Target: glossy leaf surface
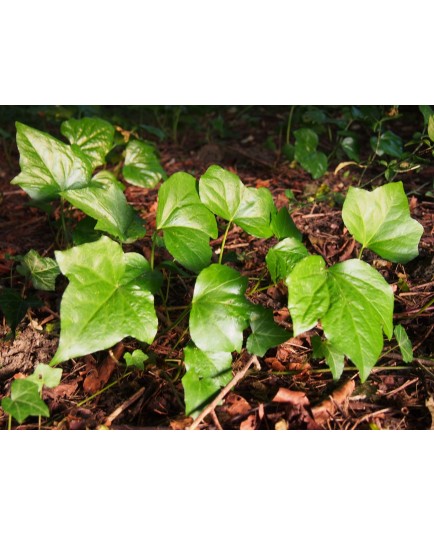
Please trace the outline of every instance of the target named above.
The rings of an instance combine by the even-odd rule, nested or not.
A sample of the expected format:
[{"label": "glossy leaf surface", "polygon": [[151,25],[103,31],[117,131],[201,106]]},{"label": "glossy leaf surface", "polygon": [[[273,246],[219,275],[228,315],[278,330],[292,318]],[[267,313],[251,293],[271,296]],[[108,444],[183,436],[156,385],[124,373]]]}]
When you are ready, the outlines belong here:
[{"label": "glossy leaf surface", "polygon": [[38,252],[32,249],[22,258],[20,266],[18,266],[17,271],[23,275],[31,279],[32,284],[36,290],[46,290],[50,291],[55,290],[55,281],[60,272],[59,268],[55,260],[50,258],[40,256]]},{"label": "glossy leaf surface", "polygon": [[212,252],[208,239],[217,237],[217,224],[214,216],[201,201],[197,192],[197,180],[189,174],[180,172],[173,175],[161,185],[158,196],[157,221],[157,229],[163,230],[165,245],[167,249],[175,259],[188,269],[198,272],[210,263]]},{"label": "glossy leaf surface", "polygon": [[149,279],[150,268],[148,261],[137,253],[123,253],[121,246],[107,237],[101,237],[97,242],[81,245],[65,251],[56,251],[56,259],[63,274],[67,276],[70,282],[63,296],[61,304],[61,331],[58,349],[51,363],[53,365],[69,359],[109,348],[127,336],[131,336],[142,342],[151,343],[156,335],[158,323],[153,304],[152,285]]},{"label": "glossy leaf surface", "polygon": [[402,182],[385,184],[371,192],[362,189],[350,187],[343,208],[342,215],[345,225],[357,241],[361,243],[364,248],[368,248],[389,261],[405,263],[418,256],[418,244],[423,232],[423,227],[415,220],[410,217],[408,201],[403,188]]},{"label": "glossy leaf surface", "polygon": [[283,207],[279,210],[274,212],[272,216],[271,227],[273,234],[280,240],[291,237],[301,241],[302,236],[291,217],[291,216],[286,207]]},{"label": "glossy leaf surface", "polygon": [[277,346],[290,338],[291,334],[276,324],[274,320],[272,309],[265,309],[261,306],[253,306],[250,318],[250,324],[252,331],[251,335],[247,338],[247,349],[249,353],[254,354],[260,357],[263,357],[269,349]]},{"label": "glossy leaf surface", "polygon": [[294,238],[286,238],[272,248],[270,248],[266,256],[266,263],[272,279],[275,283],[285,279],[291,272],[299,261],[309,255],[309,253],[305,246],[298,240]]},{"label": "glossy leaf surface", "polygon": [[229,352],[241,350],[243,339],[243,330],[248,327],[251,305],[244,296],[247,286],[247,279],[231,268],[223,265],[213,264],[202,271],[197,278],[193,297],[189,323],[191,337],[197,347],[206,352],[222,351]]},{"label": "glossy leaf surface", "polygon": [[145,188],[154,188],[161,180],[165,180],[166,174],[161,165],[155,149],[152,145],[138,140],[133,140],[128,143],[126,150],[125,161],[123,169],[123,176],[128,183]]}]

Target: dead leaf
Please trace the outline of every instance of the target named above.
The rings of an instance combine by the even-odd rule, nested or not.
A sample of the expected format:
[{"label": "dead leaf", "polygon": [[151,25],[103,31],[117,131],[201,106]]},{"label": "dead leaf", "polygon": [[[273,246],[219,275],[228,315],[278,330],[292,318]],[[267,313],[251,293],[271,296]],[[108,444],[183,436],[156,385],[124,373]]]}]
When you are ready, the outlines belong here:
[{"label": "dead leaf", "polygon": [[355,384],[354,380],[349,380],[338,388],[334,390],[330,397],[312,408],[312,414],[317,424],[323,424],[332,417],[338,408],[345,402],[355,389]]},{"label": "dead leaf", "polygon": [[431,430],[434,430],[434,397],[432,396],[430,396],[425,402],[425,404],[431,415],[432,422],[431,423]]},{"label": "dead leaf", "polygon": [[73,381],[73,382],[61,384],[53,388],[44,388],[44,395],[52,399],[61,398],[68,398],[74,394],[78,387],[78,381]]},{"label": "dead leaf", "polygon": [[304,406],[309,405],[309,401],[305,393],[297,391],[290,390],[286,388],[281,387],[273,398],[272,402],[279,403],[283,403],[295,405],[300,405]]},{"label": "dead leaf", "polygon": [[255,430],[257,421],[256,414],[250,414],[245,420],[241,422],[240,426],[240,430]]},{"label": "dead leaf", "polygon": [[275,430],[288,430],[289,428],[288,422],[284,419],[281,419],[275,423]]},{"label": "dead leaf", "polygon": [[191,417],[187,417],[182,419],[170,421],[170,428],[174,430],[184,430],[188,429],[191,424],[193,423],[193,419]]},{"label": "dead leaf", "polygon": [[106,385],[117,366],[119,360],[124,350],[124,345],[120,342],[113,350],[109,350],[109,354],[97,369],[90,360],[86,364],[89,370],[83,383],[83,390],[88,394],[94,394]]},{"label": "dead leaf", "polygon": [[285,371],[286,367],[276,358],[271,357],[269,358],[265,358],[264,360],[267,365],[271,367],[272,370],[279,372]]},{"label": "dead leaf", "polygon": [[224,409],[226,413],[232,417],[245,414],[249,412],[252,409],[250,404],[242,397],[234,393],[230,393],[226,398]]}]

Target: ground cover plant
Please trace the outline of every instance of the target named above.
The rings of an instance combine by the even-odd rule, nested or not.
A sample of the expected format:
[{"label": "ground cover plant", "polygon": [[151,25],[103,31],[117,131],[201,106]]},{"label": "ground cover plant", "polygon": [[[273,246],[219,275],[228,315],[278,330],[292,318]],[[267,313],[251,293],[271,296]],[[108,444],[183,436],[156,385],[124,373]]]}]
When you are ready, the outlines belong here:
[{"label": "ground cover plant", "polygon": [[[128,129],[98,116],[62,120],[59,131],[65,140],[21,122],[15,124],[20,171],[10,183],[26,192],[35,211],[44,215],[54,238],[42,254],[32,248],[21,254],[4,256],[9,272],[0,289],[5,348],[15,346],[26,317],[37,334],[51,338],[53,349],[31,374],[20,371],[5,384],[2,400],[4,425],[63,427],[111,427],[120,416],[145,403],[172,428],[198,427],[285,428],[329,426],[348,411],[349,400],[379,396],[380,388],[371,393],[375,370],[416,371],[429,376],[432,356],[423,349],[429,348],[432,322],[418,344],[408,336],[411,319],[431,318],[431,280],[423,283],[425,302],[409,316],[398,314],[399,295],[412,294],[405,266],[417,263],[424,245],[424,227],[413,216],[402,175],[428,169],[432,151],[434,115],[429,106],[417,109],[422,130],[412,132],[409,143],[383,125],[399,120],[399,109],[393,106],[381,115],[377,109],[348,107],[343,110],[289,107],[278,131],[262,143],[281,163],[268,164],[257,149],[251,159],[274,174],[280,165],[291,173],[306,173],[304,202],[297,201],[295,188],[271,188],[271,181],[253,177],[247,185],[231,166],[220,165],[225,158],[216,140],[233,137],[221,114],[206,123],[206,143],[197,154],[202,166],[200,173],[178,163],[170,173],[160,159],[155,146],[171,133],[170,149],[178,151],[182,108],[176,107],[168,128],[145,125]],[[297,213],[314,222],[314,209],[322,203],[330,209],[344,232],[344,245],[335,249],[297,226]],[[110,395],[117,409],[103,418],[82,408]],[[351,179],[352,168],[361,173],[335,191],[322,178],[335,157],[335,180]],[[300,386],[315,376],[315,368],[331,380],[308,396]],[[425,376],[423,402],[417,409],[429,422],[429,386]],[[116,388],[137,388],[132,395],[116,400]],[[51,313],[42,325],[32,317],[37,310]],[[231,153],[250,159],[246,146],[236,146]],[[250,385],[249,401],[235,391],[242,385]],[[332,144],[329,156],[321,145],[323,133]],[[381,367],[380,361],[390,355],[399,364]],[[366,130],[369,150],[363,155],[362,128]],[[163,397],[151,394],[156,385],[165,385]],[[379,420],[360,419],[362,424],[377,428]],[[131,192],[145,200],[140,204],[130,200]],[[261,132],[247,112],[251,130]],[[393,265],[399,281],[389,281]],[[301,355],[291,356],[291,348],[302,348]],[[423,185],[429,197],[432,182]],[[419,347],[425,352],[420,357],[413,354]],[[81,390],[86,397],[72,400]],[[341,161],[341,152],[353,160]],[[199,110],[206,117],[212,110]],[[75,381],[64,381],[65,373]]]}]

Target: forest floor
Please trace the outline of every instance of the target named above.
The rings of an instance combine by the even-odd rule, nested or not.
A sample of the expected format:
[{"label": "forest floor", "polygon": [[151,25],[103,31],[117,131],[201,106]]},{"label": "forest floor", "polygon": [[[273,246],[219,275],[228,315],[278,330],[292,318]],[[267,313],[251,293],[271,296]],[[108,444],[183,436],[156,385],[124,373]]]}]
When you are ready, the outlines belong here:
[{"label": "forest floor", "polygon": [[[432,188],[434,168],[400,176],[408,195],[412,216],[423,225],[424,231],[419,247],[420,255],[405,266],[383,261],[367,251],[364,257],[378,269],[393,288],[395,295],[394,321],[404,326],[413,344],[414,362],[405,364],[394,340],[385,342],[383,354],[367,380],[361,384],[355,368],[347,361],[342,378],[336,383],[324,362],[312,360],[311,339],[314,329],[269,351],[260,361],[260,369],[251,368],[199,428],[204,429],[427,429],[434,428],[434,306],[425,307],[434,296],[434,198],[426,195]],[[170,326],[161,312],[159,333],[147,352],[153,359],[144,371],[128,369],[118,360],[124,351],[131,351],[138,347],[134,340],[126,339],[113,349],[64,363],[62,380],[58,388],[44,389],[43,397],[50,409],[50,419],[29,418],[23,425],[13,424],[18,429],[92,429],[104,427],[115,429],[186,429],[193,421],[185,416],[181,379],[184,372],[182,348],[186,343],[186,320],[177,324],[175,312]],[[185,136],[177,143],[166,141],[157,143],[162,164],[169,176],[178,171],[185,171],[199,178],[211,164],[218,164],[238,174],[247,186],[265,186],[271,190],[278,207],[290,205],[292,216],[310,251],[322,255],[329,265],[356,256],[358,246],[346,232],[341,217],[341,204],[348,187],[368,184],[376,174],[373,169],[361,177],[359,169],[348,167],[335,174],[332,168],[322,179],[314,181],[303,169],[292,167],[276,152],[263,146],[268,134],[275,131],[275,125],[266,118],[253,129],[239,124],[237,138],[208,143],[198,136]],[[0,151],[0,279],[7,286],[19,285],[13,258],[35,248],[41,255],[53,256],[56,230],[42,211],[29,205],[27,194],[9,183],[19,172],[19,154],[14,148]],[[10,329],[0,316],[0,398],[9,395],[11,380],[29,375],[38,363],[49,363],[58,345],[59,303],[67,281],[59,277],[55,292],[39,292],[38,297],[45,303],[42,307],[29,309],[13,340],[7,337]],[[265,254],[275,239],[255,239],[235,226],[227,238],[226,250],[232,254],[234,266],[241,258],[245,276],[263,278]],[[127,247],[150,257],[152,231],[155,227],[157,189],[148,190],[127,185],[126,197],[146,222],[148,232],[145,238]],[[285,288],[273,286],[255,295],[255,301],[273,309],[275,321],[284,327],[291,328]],[[192,288],[180,279],[175,306],[189,304]],[[234,374],[243,369],[249,358],[248,353],[234,354]],[[0,410],[0,430],[8,427],[8,417]],[[155,262],[163,260],[164,252],[157,250]],[[212,241],[213,248],[217,250],[222,238]],[[289,188],[294,195],[293,201],[285,194]]]}]

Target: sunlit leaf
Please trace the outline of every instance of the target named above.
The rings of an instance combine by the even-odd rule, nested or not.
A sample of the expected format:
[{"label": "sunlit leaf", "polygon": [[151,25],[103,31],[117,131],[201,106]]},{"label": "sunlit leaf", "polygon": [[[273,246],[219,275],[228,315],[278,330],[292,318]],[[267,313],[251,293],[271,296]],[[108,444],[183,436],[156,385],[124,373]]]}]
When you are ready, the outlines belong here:
[{"label": "sunlit leaf", "polygon": [[133,140],[128,143],[126,150],[125,161],[122,173],[126,181],[131,184],[145,188],[153,188],[162,180],[166,180],[166,174],[161,165],[155,149],[151,144],[137,140]]},{"label": "sunlit leaf", "polygon": [[266,256],[266,263],[272,279],[275,283],[285,279],[291,272],[295,266],[300,260],[309,255],[309,253],[305,246],[298,240],[294,238],[288,238],[283,240],[269,250]]},{"label": "sunlit leaf", "polygon": [[276,324],[274,320],[272,309],[265,309],[261,306],[253,306],[250,317],[250,324],[252,331],[251,335],[247,338],[247,349],[249,353],[254,354],[260,357],[263,357],[269,349],[277,346],[290,338],[291,334]]},{"label": "sunlit leaf", "polygon": [[39,393],[37,384],[27,379],[19,379],[13,381],[11,387],[11,397],[6,397],[2,399],[2,408],[20,423],[20,424],[30,416],[40,416],[49,417],[50,413],[48,408],[41,398]]},{"label": "sunlit leaf", "polygon": [[53,388],[60,384],[62,374],[62,369],[54,368],[46,364],[41,363],[38,364],[33,373],[26,378],[29,381],[31,381],[37,385],[40,393],[44,385],[49,388]]},{"label": "sunlit leaf", "polygon": [[126,352],[123,356],[128,367],[135,367],[140,370],[144,371],[144,364],[149,358],[149,356],[139,349],[137,349],[132,352],[134,353]]}]

